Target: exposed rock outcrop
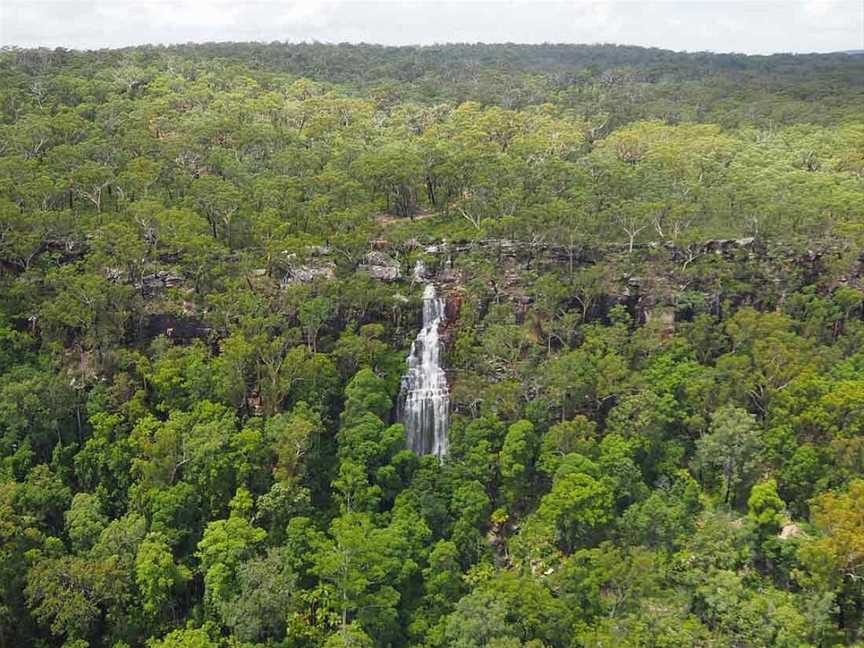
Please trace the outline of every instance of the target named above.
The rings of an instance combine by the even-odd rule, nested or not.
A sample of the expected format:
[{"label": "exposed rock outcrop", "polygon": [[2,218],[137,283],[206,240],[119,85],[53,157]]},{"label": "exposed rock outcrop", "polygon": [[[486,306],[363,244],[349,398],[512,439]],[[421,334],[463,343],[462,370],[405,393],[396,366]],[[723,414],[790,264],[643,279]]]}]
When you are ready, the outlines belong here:
[{"label": "exposed rock outcrop", "polygon": [[144,333],[146,337],[153,338],[163,335],[177,342],[184,342],[196,339],[207,339],[216,331],[199,320],[191,317],[182,317],[165,313],[159,313],[148,317],[144,326]]},{"label": "exposed rock outcrop", "polygon": [[151,274],[145,275],[135,284],[135,288],[141,290],[146,294],[150,294],[172,288],[178,288],[182,286],[184,282],[184,276],[167,271],[161,270]]},{"label": "exposed rock outcrop", "polygon": [[320,278],[327,280],[331,280],[335,279],[335,264],[329,262],[318,264],[300,264],[290,267],[286,272],[280,282],[283,286],[295,283],[308,283]]},{"label": "exposed rock outcrop", "polygon": [[367,273],[375,279],[388,282],[399,280],[402,276],[401,268],[399,263],[383,252],[379,251],[372,251],[365,256],[363,262],[359,265],[358,269]]}]

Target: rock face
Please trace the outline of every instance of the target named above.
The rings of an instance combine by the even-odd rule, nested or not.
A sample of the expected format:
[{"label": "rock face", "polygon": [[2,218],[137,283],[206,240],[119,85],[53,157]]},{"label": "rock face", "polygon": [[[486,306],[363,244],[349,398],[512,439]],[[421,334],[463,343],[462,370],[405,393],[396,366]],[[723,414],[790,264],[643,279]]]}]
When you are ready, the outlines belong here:
[{"label": "rock face", "polygon": [[445,303],[445,324],[456,322],[458,319],[463,302],[463,295],[453,292],[447,295]]},{"label": "rock face", "polygon": [[307,248],[307,255],[312,258],[302,263],[296,253],[283,253],[281,267],[284,273],[279,283],[284,287],[296,283],[308,283],[320,278],[327,280],[335,280],[335,263],[328,259],[319,257],[327,257],[331,252],[329,248],[319,246]]},{"label": "rock face", "polygon": [[439,332],[441,343],[447,348],[451,347],[455,339],[459,322],[459,317],[463,301],[463,295],[459,292],[455,290],[450,290],[444,299],[444,313],[441,324],[439,328]]},{"label": "rock face", "polygon": [[321,264],[301,264],[290,267],[285,274],[280,282],[283,286],[295,283],[307,283],[319,278],[330,280],[335,279],[335,265],[332,263],[323,263]]},{"label": "rock face", "polygon": [[205,325],[201,320],[191,317],[184,317],[166,313],[160,313],[148,317],[145,323],[143,331],[146,337],[153,338],[162,335],[177,342],[188,342],[194,339],[207,339],[217,331]]},{"label": "rock face", "polygon": [[145,294],[151,295],[166,289],[182,287],[184,280],[184,276],[161,270],[151,274],[142,276],[141,281],[135,284],[135,288],[140,290]]},{"label": "rock face", "polygon": [[782,528],[778,536],[782,540],[787,540],[804,535],[804,532],[799,525],[795,524],[794,522],[788,521]]},{"label": "rock face", "polygon": [[365,256],[363,261],[359,266],[359,270],[367,272],[371,276],[376,279],[389,282],[399,280],[402,276],[401,268],[399,263],[386,254],[380,251],[372,251]]}]

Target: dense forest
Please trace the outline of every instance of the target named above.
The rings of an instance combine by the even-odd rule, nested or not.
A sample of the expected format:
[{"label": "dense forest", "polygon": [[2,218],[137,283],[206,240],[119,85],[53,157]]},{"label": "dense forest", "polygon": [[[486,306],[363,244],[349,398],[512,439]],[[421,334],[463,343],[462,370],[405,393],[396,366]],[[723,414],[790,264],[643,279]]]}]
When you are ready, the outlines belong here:
[{"label": "dense forest", "polygon": [[[864,55],[696,55],[621,46],[458,45],[393,48],[365,45],[225,43],[94,51],[0,49],[0,647],[81,648],[375,648],[828,647],[864,643]],[[434,323],[449,400],[447,444],[431,454],[412,452],[397,404],[410,350],[425,321],[431,285],[441,301]]]}]

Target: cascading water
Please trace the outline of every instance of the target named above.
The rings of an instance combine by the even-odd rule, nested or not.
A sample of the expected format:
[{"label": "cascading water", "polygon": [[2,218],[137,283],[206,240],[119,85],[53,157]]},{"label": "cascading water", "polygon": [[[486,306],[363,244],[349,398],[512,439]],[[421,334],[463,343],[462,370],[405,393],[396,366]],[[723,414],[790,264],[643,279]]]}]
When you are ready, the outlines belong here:
[{"label": "cascading water", "polygon": [[440,457],[447,454],[448,446],[447,433],[449,421],[449,392],[445,373],[442,368],[440,359],[441,345],[439,338],[439,327],[444,318],[444,302],[437,297],[433,284],[427,284],[423,297],[423,327],[412,344],[411,350],[407,359],[408,369],[402,378],[397,411],[398,418],[405,425],[408,448],[418,454],[433,454]]}]

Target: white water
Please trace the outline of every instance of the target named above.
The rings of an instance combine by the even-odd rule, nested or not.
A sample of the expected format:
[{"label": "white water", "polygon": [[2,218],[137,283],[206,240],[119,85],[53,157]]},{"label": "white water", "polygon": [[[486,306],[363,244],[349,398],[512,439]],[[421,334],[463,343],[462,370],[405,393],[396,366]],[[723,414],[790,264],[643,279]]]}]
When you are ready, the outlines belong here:
[{"label": "white water", "polygon": [[428,283],[423,294],[423,327],[413,343],[407,361],[408,369],[402,378],[397,414],[406,429],[408,448],[419,454],[433,454],[440,457],[447,454],[448,446],[447,432],[449,421],[449,394],[446,377],[440,362],[441,343],[439,337],[439,327],[444,318],[444,302],[437,297],[434,286]]}]

